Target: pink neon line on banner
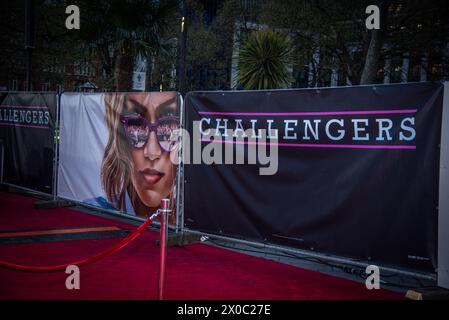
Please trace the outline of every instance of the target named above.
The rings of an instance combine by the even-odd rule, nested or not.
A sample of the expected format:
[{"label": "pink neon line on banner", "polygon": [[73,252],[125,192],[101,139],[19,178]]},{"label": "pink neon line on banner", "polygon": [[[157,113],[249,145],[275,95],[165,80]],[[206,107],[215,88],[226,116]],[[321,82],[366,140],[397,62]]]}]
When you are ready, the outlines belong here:
[{"label": "pink neon line on banner", "polygon": [[418,109],[399,109],[397,110],[379,110],[357,111],[346,111],[324,112],[274,112],[270,113],[258,112],[199,112],[200,115],[221,115],[244,116],[316,116],[339,115],[359,115],[382,114],[403,114],[416,113]]},{"label": "pink neon line on banner", "polygon": [[21,106],[15,105],[0,105],[0,108],[4,108],[2,107],[9,108],[22,108],[39,109],[48,109],[48,107],[46,106],[41,106],[25,105],[19,105]]},{"label": "pink neon line on banner", "polygon": [[230,144],[258,145],[275,145],[283,147],[298,147],[321,148],[339,148],[362,149],[416,149],[416,146],[412,145],[356,145],[340,144],[342,145],[334,144],[307,144],[285,143],[264,143],[249,141],[233,141],[214,139],[215,140],[210,140],[202,138],[200,141],[203,142],[210,142]]},{"label": "pink neon line on banner", "polygon": [[0,125],[12,126],[19,127],[27,127],[32,128],[47,129],[50,127],[46,126],[40,126],[28,125],[24,125],[9,123],[0,123]]}]

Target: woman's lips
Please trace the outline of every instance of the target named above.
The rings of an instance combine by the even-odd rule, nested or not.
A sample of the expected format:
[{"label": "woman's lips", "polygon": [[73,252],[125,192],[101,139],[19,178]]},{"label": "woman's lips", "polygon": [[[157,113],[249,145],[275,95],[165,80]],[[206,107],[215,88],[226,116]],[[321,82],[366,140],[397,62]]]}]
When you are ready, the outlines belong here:
[{"label": "woman's lips", "polygon": [[146,168],[148,169],[140,170],[139,172],[142,176],[145,181],[150,184],[154,184],[161,180],[162,178],[165,174],[154,169],[152,169]]}]

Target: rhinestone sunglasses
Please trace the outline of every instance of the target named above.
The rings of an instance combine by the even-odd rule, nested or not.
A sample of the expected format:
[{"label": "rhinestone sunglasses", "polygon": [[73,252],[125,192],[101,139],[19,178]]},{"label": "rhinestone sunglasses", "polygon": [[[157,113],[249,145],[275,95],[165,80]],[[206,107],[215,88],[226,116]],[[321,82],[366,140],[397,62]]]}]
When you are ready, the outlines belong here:
[{"label": "rhinestone sunglasses", "polygon": [[139,114],[134,114],[132,115],[121,115],[121,121],[124,126],[125,133],[128,141],[133,148],[138,149],[142,149],[147,143],[150,134],[153,130],[155,133],[161,149],[167,152],[171,152],[178,142],[179,121],[179,117],[173,116],[163,116],[155,123],[150,123],[146,118]]}]

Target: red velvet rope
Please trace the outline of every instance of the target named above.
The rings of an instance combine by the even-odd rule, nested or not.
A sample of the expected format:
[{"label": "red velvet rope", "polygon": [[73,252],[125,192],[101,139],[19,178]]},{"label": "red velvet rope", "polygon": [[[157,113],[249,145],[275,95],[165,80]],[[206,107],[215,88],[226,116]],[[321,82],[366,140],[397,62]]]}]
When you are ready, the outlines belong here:
[{"label": "red velvet rope", "polygon": [[71,265],[75,265],[79,267],[92,263],[101,259],[118,251],[130,243],[138,237],[147,227],[151,225],[153,221],[151,219],[147,219],[140,227],[117,243],[106,250],[95,255],[89,258],[73,262],[60,265],[50,266],[30,266],[20,265],[4,261],[0,261],[0,267],[11,269],[19,271],[30,272],[53,272],[58,271],[65,270],[67,266]]}]

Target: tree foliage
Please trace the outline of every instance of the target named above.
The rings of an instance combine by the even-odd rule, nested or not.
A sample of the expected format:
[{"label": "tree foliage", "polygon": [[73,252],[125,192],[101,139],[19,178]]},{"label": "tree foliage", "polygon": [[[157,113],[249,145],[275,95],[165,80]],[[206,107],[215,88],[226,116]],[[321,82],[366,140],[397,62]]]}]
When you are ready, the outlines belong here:
[{"label": "tree foliage", "polygon": [[94,56],[99,57],[103,63],[103,69],[106,75],[115,79],[115,90],[130,90],[133,62],[138,54],[150,60],[156,56],[172,54],[176,44],[174,39],[166,36],[166,30],[171,24],[169,20],[177,13],[177,2],[173,0],[156,1],[140,0],[102,0],[94,2],[85,0],[82,5],[86,14],[82,15],[83,19],[81,24],[80,37],[86,50]]},{"label": "tree foliage", "polygon": [[238,84],[249,90],[254,89],[269,89],[286,88],[290,86],[291,79],[288,67],[290,60],[290,56],[291,48],[290,43],[286,36],[268,29],[269,30],[256,31],[252,33],[244,43],[239,52],[237,72],[237,80]]},{"label": "tree foliage", "polygon": [[[272,28],[280,28],[287,31],[291,35],[294,46],[294,57],[296,66],[308,66],[313,78],[309,86],[322,85],[326,76],[325,69],[335,68],[340,71],[343,77],[353,84],[359,84],[363,73],[371,75],[364,77],[369,82],[380,81],[371,76],[383,68],[383,61],[412,55],[418,59],[425,57],[431,58],[432,52],[439,51],[436,55],[437,60],[444,56],[444,48],[449,40],[449,26],[447,19],[449,8],[445,0],[437,0],[430,2],[415,0],[402,1],[382,0],[346,0],[342,1],[322,0],[266,0],[261,21]],[[377,4],[381,8],[382,22],[380,32],[368,31],[365,26],[366,7],[373,4]],[[441,61],[442,64],[448,65],[448,61]],[[376,43],[371,43],[374,37]],[[372,50],[379,50],[378,54]]]}]

